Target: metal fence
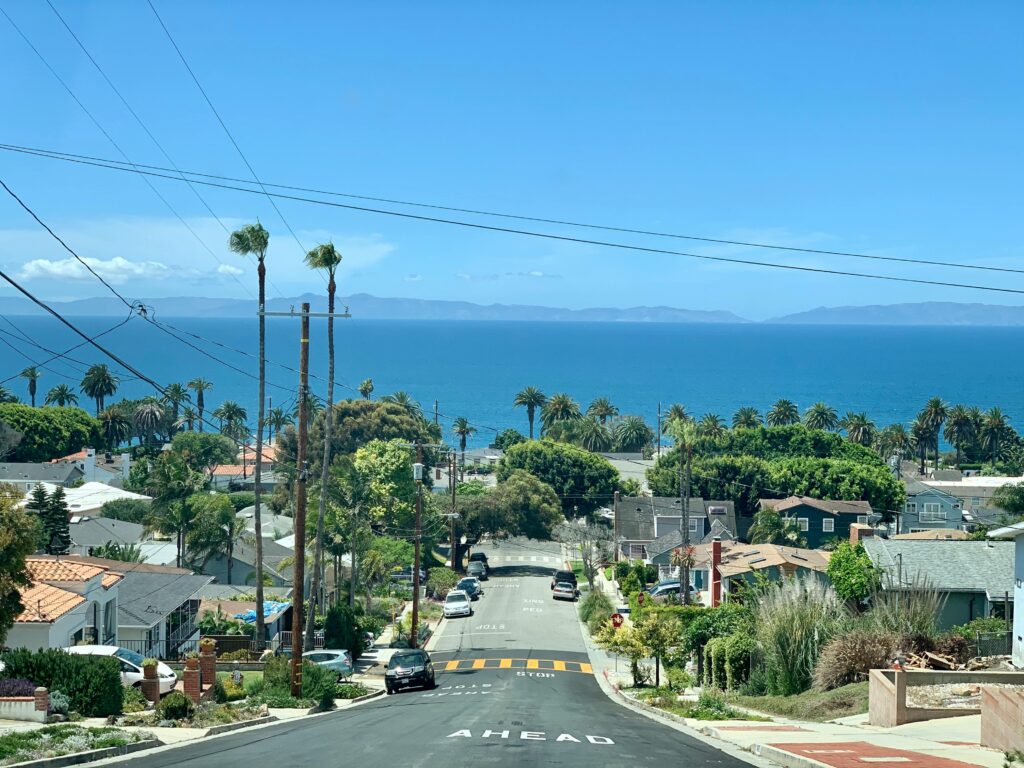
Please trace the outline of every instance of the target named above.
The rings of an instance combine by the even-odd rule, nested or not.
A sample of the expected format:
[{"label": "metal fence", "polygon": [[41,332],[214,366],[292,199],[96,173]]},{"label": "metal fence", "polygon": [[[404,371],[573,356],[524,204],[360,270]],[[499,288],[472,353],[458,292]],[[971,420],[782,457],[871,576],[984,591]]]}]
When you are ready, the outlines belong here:
[{"label": "metal fence", "polygon": [[183,658],[189,652],[198,651],[198,638],[189,641],[170,643],[164,640],[151,643],[145,640],[118,640],[116,644],[121,647],[134,651],[146,657],[175,661]]},{"label": "metal fence", "polygon": [[975,656],[986,656],[1009,655],[1012,651],[1012,630],[1008,630],[1003,632],[987,633],[978,633],[976,639]]}]

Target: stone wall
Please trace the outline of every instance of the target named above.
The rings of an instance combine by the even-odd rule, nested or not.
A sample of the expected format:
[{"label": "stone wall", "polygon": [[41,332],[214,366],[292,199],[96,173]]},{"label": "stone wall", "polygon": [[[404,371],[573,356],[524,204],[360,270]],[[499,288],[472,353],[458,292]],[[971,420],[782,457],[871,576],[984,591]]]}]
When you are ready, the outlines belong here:
[{"label": "stone wall", "polygon": [[1016,750],[1024,750],[1024,689],[999,688],[984,686],[981,690],[981,746],[1005,751]]}]

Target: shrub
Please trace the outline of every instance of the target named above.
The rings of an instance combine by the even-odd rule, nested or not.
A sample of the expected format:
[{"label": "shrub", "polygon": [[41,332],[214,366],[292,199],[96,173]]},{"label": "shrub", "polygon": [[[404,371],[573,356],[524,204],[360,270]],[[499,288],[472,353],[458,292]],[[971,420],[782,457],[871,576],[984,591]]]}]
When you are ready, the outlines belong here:
[{"label": "shrub", "polygon": [[136,687],[131,687],[124,690],[122,710],[125,713],[132,713],[141,712],[145,710],[148,704],[140,688]]},{"label": "shrub", "polygon": [[616,579],[620,580],[626,576],[631,570],[631,566],[629,561],[618,561],[615,565],[614,574]]},{"label": "shrub", "polygon": [[331,709],[334,705],[334,696],[337,679],[336,673],[328,668],[307,662],[303,662],[302,667],[302,697],[316,702],[321,709]]},{"label": "shrub", "polygon": [[975,655],[977,648],[975,638],[968,639],[954,629],[954,630],[939,637],[935,644],[935,652],[939,654],[954,657],[958,663],[964,663]]},{"label": "shrub", "polygon": [[635,571],[632,571],[620,581],[620,588],[623,594],[631,596],[641,591],[641,583]]},{"label": "shrub", "polygon": [[611,601],[603,591],[599,590],[590,591],[581,601],[579,605],[580,618],[587,623],[594,612],[598,612],[602,613],[607,612],[609,617],[613,611],[613,606]]},{"label": "shrub", "polygon": [[263,693],[266,688],[265,675],[264,678],[252,678],[244,683],[244,690],[246,696],[255,697]]},{"label": "shrub", "polygon": [[674,691],[682,691],[693,686],[694,680],[692,676],[683,668],[676,666],[669,666],[665,670],[669,688]]},{"label": "shrub", "polygon": [[4,677],[28,679],[52,691],[60,690],[69,698],[70,709],[88,717],[105,717],[121,713],[124,690],[121,681],[118,661],[113,658],[70,654],[62,650],[50,649],[34,652],[23,649],[0,652],[0,660],[6,665],[1,673]]},{"label": "shrub", "polygon": [[237,491],[228,494],[228,498],[237,513],[255,504],[255,493],[248,491]]},{"label": "shrub", "polygon": [[704,647],[704,685],[714,688],[724,689],[726,685],[726,671],[725,666],[727,637],[717,637],[709,641]]},{"label": "shrub", "polygon": [[69,697],[57,689],[49,693],[49,713],[67,716],[71,710]]},{"label": "shrub", "polygon": [[267,660],[264,667],[263,681],[268,689],[281,688],[289,689],[291,678],[290,663],[288,658],[281,656],[275,656]]},{"label": "shrub", "polygon": [[345,649],[350,651],[354,659],[358,658],[363,650],[363,639],[357,618],[351,608],[346,604],[334,604],[328,610],[324,624],[325,647]]},{"label": "shrub", "polygon": [[159,702],[156,709],[157,715],[159,720],[170,720],[174,721],[187,720],[191,718],[195,711],[195,707],[191,699],[183,693],[179,691],[172,691]]},{"label": "shrub", "polygon": [[236,685],[230,679],[222,682],[226,697],[226,701],[231,702],[244,699],[248,695],[246,690],[244,687]]},{"label": "shrub", "polygon": [[901,650],[899,638],[892,634],[867,631],[860,629],[844,633],[834,638],[823,647],[814,670],[814,685],[818,690],[825,691],[867,679],[871,669],[887,668],[897,650]]},{"label": "shrub", "polygon": [[18,678],[0,680],[0,697],[29,697],[34,696],[35,689],[39,686],[29,680]]},{"label": "shrub", "polygon": [[241,649],[218,655],[218,661],[250,661],[253,655],[249,649]]},{"label": "shrub", "polygon": [[976,641],[978,634],[999,633],[1004,633],[1007,629],[1007,625],[1004,619],[993,617],[979,617],[965,624],[953,628],[951,632],[955,633],[970,641]]},{"label": "shrub", "polygon": [[735,690],[746,681],[749,673],[751,656],[756,647],[756,641],[748,634],[734,634],[725,639],[723,644],[725,675],[725,687],[729,690]]},{"label": "shrub", "polygon": [[459,576],[453,569],[445,567],[437,567],[430,570],[426,584],[428,593],[440,599],[445,598],[448,592],[456,586],[459,580]]},{"label": "shrub", "polygon": [[371,691],[360,683],[346,683],[344,684],[338,684],[335,689],[334,697],[340,699],[354,699],[366,695]]},{"label": "shrub", "polygon": [[725,719],[732,715],[733,711],[728,705],[725,699],[720,693],[712,691],[703,691],[699,696],[695,706],[693,707],[692,716],[697,719]]},{"label": "shrub", "polygon": [[215,702],[219,704],[227,703],[228,697],[224,682],[218,678],[215,681],[212,687],[212,691]]},{"label": "shrub", "polygon": [[[752,617],[749,607],[730,602],[711,609],[696,609],[683,606],[673,606],[672,611],[679,611],[679,615],[684,628],[682,638],[682,650],[687,653],[694,653],[715,637],[722,637],[743,631],[752,632]],[[687,620],[686,616],[687,612],[692,612]]]},{"label": "shrub", "polygon": [[934,588],[926,579],[915,577],[909,587],[899,590],[890,578],[887,584],[888,589],[880,589],[873,594],[871,601],[872,607],[866,616],[875,629],[881,632],[889,632],[904,636],[917,635],[935,639],[937,633],[937,618],[942,612],[948,597]]}]

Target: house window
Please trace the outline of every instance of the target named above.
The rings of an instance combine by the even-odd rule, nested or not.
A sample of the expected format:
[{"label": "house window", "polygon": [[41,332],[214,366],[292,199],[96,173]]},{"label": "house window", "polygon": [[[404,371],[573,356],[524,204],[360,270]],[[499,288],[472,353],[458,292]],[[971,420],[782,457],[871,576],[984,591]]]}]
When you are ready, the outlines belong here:
[{"label": "house window", "polygon": [[809,518],[799,518],[797,519],[799,530],[802,532],[809,532]]},{"label": "house window", "polygon": [[980,507],[980,498],[976,496],[971,496],[970,502],[972,509],[976,509]]},{"label": "house window", "polygon": [[631,560],[644,559],[646,558],[645,546],[641,544],[631,544],[629,548],[629,557]]},{"label": "house window", "polygon": [[825,518],[822,522],[822,531],[825,533],[834,533],[834,525],[835,521],[831,518]]},{"label": "house window", "polygon": [[698,525],[702,521],[698,518],[688,520],[689,528],[689,532],[692,534],[696,534],[698,531]]},{"label": "house window", "polygon": [[919,520],[923,523],[926,522],[933,523],[946,521],[947,515],[941,504],[937,503],[924,503],[922,509]]},{"label": "house window", "polygon": [[867,515],[857,515],[857,524],[869,525],[869,520]]},{"label": "house window", "polygon": [[917,504],[913,501],[908,501],[905,508],[907,513],[912,514],[916,513],[917,509]]}]

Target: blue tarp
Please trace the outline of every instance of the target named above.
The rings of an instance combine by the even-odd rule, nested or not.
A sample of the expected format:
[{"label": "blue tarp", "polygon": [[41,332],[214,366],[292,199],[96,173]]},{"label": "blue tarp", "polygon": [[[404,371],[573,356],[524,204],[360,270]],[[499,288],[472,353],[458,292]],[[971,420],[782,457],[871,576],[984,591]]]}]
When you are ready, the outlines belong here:
[{"label": "blue tarp", "polygon": [[[288,607],[289,603],[270,601],[264,601],[264,616],[267,617],[279,613]],[[256,611],[254,609],[234,615],[234,618],[242,621],[246,623],[255,623],[256,619]]]}]

